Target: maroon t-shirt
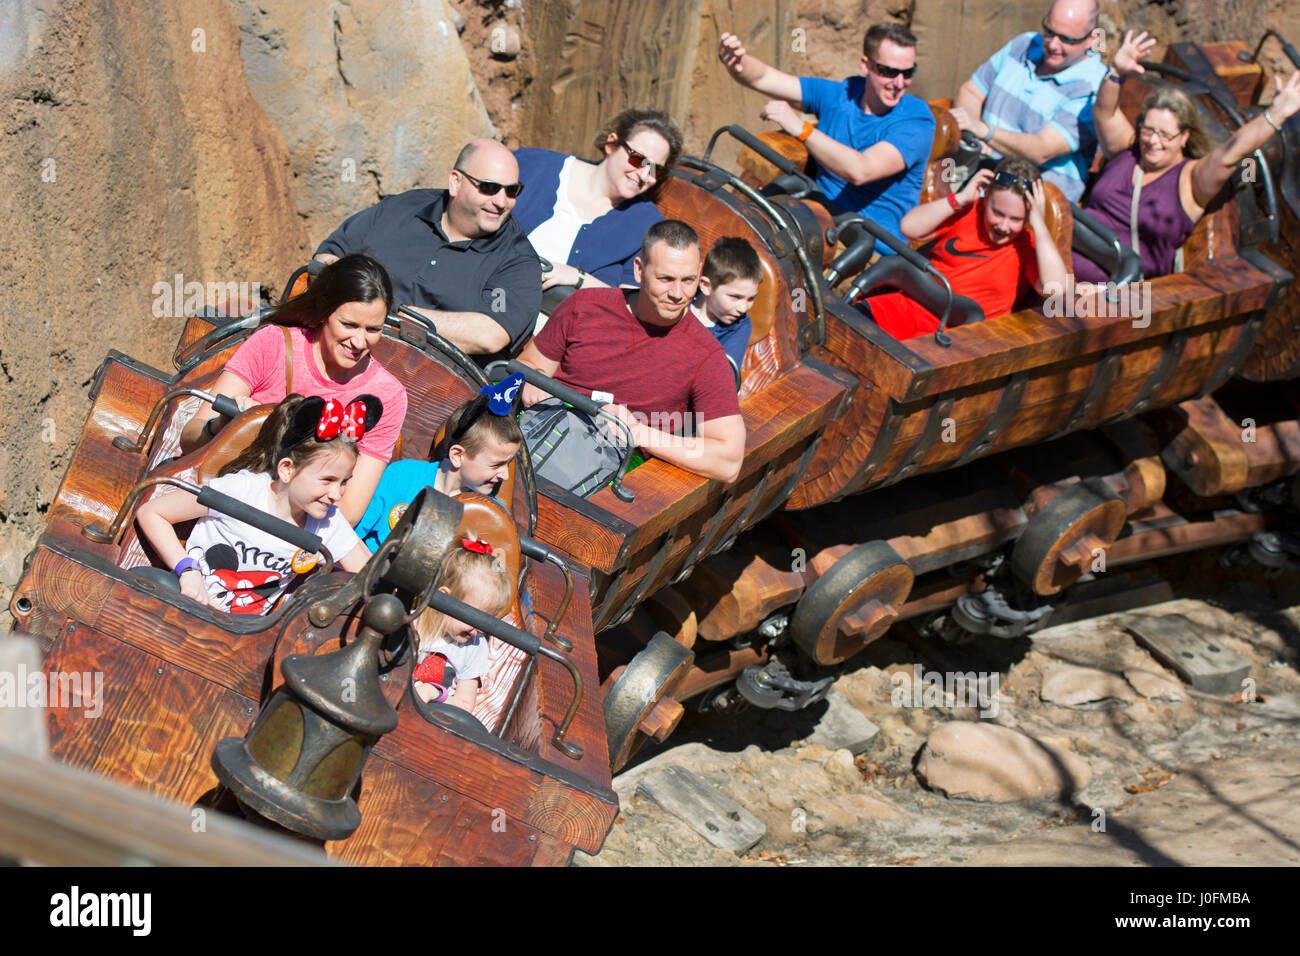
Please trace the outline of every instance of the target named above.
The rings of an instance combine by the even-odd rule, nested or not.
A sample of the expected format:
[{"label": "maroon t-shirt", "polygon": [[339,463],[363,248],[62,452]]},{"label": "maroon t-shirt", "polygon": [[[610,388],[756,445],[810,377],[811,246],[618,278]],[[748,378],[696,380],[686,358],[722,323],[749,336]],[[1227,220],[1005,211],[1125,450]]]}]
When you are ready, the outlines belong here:
[{"label": "maroon t-shirt", "polygon": [[694,413],[700,422],[740,414],[733,374],[724,352],[712,335],[689,313],[669,328],[646,325],[634,317],[628,306],[623,289],[602,288],[576,291],[561,303],[533,341],[544,356],[560,364],[554,376],[560,382],[586,394],[597,390],[613,394],[613,402],[652,418],[656,413],[679,414]]}]

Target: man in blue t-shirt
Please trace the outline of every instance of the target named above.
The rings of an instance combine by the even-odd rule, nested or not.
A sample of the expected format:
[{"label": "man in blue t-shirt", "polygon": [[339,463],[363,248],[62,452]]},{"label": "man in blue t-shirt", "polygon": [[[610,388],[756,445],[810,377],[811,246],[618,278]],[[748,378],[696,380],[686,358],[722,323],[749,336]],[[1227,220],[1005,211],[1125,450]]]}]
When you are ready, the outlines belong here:
[{"label": "man in blue t-shirt", "polygon": [[[902,240],[899,223],[903,215],[918,203],[936,126],[927,103],[905,93],[915,72],[915,35],[897,23],[872,25],[863,39],[862,75],[838,82],[783,73],[747,53],[736,35],[722,34],[718,55],[738,83],[774,98],[759,114],[804,142],[817,167],[816,185],[830,205],[843,211],[862,213]],[[816,114],[818,126],[805,121],[795,110]]]}]

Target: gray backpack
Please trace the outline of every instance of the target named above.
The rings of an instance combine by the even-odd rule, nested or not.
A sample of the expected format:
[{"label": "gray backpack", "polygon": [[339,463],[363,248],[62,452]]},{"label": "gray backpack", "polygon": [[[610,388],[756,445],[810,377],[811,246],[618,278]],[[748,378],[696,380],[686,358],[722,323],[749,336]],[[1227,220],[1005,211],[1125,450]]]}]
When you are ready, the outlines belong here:
[{"label": "gray backpack", "polygon": [[532,458],[535,474],[540,478],[584,498],[608,484],[617,474],[625,448],[620,434],[616,438],[589,416],[552,397],[520,412],[519,423]]}]

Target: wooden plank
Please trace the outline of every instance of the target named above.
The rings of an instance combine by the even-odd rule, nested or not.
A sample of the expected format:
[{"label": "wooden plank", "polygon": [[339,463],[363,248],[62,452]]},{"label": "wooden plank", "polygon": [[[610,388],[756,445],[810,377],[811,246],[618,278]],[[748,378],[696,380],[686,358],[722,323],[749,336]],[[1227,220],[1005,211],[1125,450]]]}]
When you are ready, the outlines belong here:
[{"label": "wooden plank", "polygon": [[1195,689],[1209,694],[1228,695],[1241,691],[1243,679],[1250,673],[1250,661],[1220,645],[1219,639],[1203,633],[1198,625],[1182,615],[1170,614],[1157,617],[1139,617],[1125,622],[1124,627],[1161,662],[1172,669]]},{"label": "wooden plank", "polygon": [[327,866],[327,857],[301,843],[208,810],[201,813],[187,806],[158,799],[124,785],[0,745],[0,854],[30,859],[50,866],[114,866],[147,864],[177,866]]},{"label": "wooden plank", "polygon": [[722,849],[743,853],[755,845],[765,834],[766,826],[749,811],[685,768],[673,765],[646,775],[639,783],[638,790],[655,800],[662,808],[681,819],[712,844]]}]

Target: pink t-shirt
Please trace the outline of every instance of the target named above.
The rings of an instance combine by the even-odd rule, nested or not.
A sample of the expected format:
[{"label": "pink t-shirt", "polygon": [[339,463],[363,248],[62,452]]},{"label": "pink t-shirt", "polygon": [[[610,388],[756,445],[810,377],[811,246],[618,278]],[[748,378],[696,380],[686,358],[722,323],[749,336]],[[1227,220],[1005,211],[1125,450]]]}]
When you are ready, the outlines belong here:
[{"label": "pink t-shirt", "polygon": [[701,422],[740,414],[733,375],[723,350],[713,336],[689,313],[670,328],[649,326],[637,320],[629,310],[623,290],[602,288],[577,291],[562,301],[533,342],[545,357],[559,363],[554,379],[582,392],[603,391],[613,395],[613,401],[650,417],[653,428],[655,413],[696,414]]},{"label": "pink t-shirt", "polygon": [[[359,452],[384,462],[391,459],[406,414],[407,398],[405,387],[372,356],[365,371],[342,386],[321,373],[311,352],[315,339],[315,331],[297,327],[289,327],[293,349],[293,386],[296,393],[309,397],[335,398],[346,403],[360,394],[374,394],[383,404],[382,417],[373,430],[366,433],[358,444]],[[286,397],[283,330],[281,326],[270,325],[257,330],[238,349],[224,367],[249,385],[252,399],[260,404],[277,404]]]}]

